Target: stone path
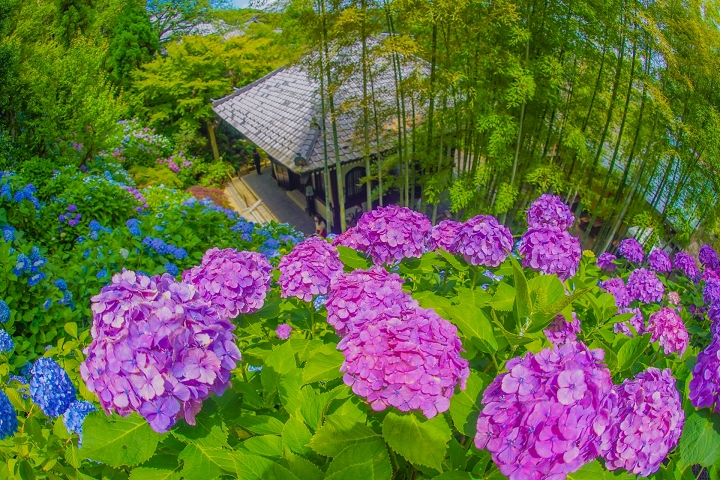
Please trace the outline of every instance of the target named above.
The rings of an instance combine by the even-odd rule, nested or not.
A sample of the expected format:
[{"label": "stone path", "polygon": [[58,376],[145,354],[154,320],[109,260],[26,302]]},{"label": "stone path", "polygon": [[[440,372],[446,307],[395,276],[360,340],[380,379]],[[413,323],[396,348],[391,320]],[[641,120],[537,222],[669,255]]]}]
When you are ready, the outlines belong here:
[{"label": "stone path", "polygon": [[[278,186],[270,175],[271,167],[264,167],[261,176],[254,172],[235,179],[234,184],[241,195],[248,197],[245,201],[247,206],[244,211],[248,210],[260,200],[262,202],[252,211],[270,219],[262,220],[256,220],[250,215],[239,210],[249,221],[268,221],[274,219],[281,223],[287,223],[306,234],[314,233],[314,221],[288,194],[285,190]],[[231,194],[227,194],[228,198],[232,198]]]}]

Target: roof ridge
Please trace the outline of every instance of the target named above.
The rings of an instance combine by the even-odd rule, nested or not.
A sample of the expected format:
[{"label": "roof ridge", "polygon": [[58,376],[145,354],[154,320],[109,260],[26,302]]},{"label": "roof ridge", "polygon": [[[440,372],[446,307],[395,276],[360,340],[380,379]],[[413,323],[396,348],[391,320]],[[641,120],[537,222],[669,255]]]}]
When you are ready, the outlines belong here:
[{"label": "roof ridge", "polygon": [[254,81],[240,88],[236,88],[233,93],[212,102],[212,106],[216,107],[242,93],[266,81],[287,68],[286,66],[283,66]]}]

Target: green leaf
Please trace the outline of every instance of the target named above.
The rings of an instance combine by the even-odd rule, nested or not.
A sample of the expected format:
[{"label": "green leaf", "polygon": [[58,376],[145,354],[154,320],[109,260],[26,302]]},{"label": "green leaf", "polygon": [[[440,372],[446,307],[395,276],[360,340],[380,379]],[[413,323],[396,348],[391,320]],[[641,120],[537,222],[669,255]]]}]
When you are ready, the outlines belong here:
[{"label": "green leaf", "polygon": [[435,251],[441,256],[454,268],[458,271],[464,271],[468,269],[468,265],[464,262],[462,263],[453,255],[441,248],[439,248]]},{"label": "green leaf", "polygon": [[64,453],[64,457],[69,465],[76,469],[81,467],[82,461],[82,457],[78,448],[71,442],[66,447]]},{"label": "green leaf", "polygon": [[378,437],[372,429],[364,424],[349,420],[339,416],[329,416],[323,426],[315,433],[310,442],[310,447],[316,452],[321,455],[333,457],[340,453],[342,450],[359,442]]},{"label": "green leaf", "polygon": [[536,310],[540,310],[549,305],[565,297],[566,295],[565,287],[556,275],[540,275],[528,280],[528,286],[534,299],[533,304]]},{"label": "green leaf", "polygon": [[312,449],[308,445],[312,437],[312,434],[306,425],[301,421],[293,417],[292,416],[284,426],[282,433],[282,441],[285,447],[294,452],[299,454],[306,455],[312,453]]},{"label": "green leaf", "polygon": [[180,473],[172,470],[142,467],[133,469],[128,480],[178,480],[180,477]]},{"label": "green leaf", "polygon": [[485,385],[483,381],[476,372],[471,371],[470,376],[467,381],[467,388],[458,392],[451,398],[449,411],[453,422],[458,431],[467,436],[475,436],[477,419],[480,411],[479,405],[480,405],[479,399],[483,391]]},{"label": "green leaf", "polygon": [[288,373],[297,367],[293,350],[289,342],[283,342],[280,346],[276,347],[266,360],[261,373],[261,379],[264,390],[269,393],[274,392],[277,388],[280,376]]},{"label": "green leaf", "polygon": [[700,410],[693,413],[686,418],[681,438],[679,443],[681,460],[687,466],[698,464],[704,467],[709,467],[715,463],[720,457],[720,421],[717,416],[711,414],[706,410]]},{"label": "green leaf", "polygon": [[323,480],[324,474],[322,470],[313,463],[306,459],[289,451],[285,451],[283,461],[282,459],[280,464],[296,475],[300,480]]},{"label": "green leaf", "polygon": [[283,440],[280,437],[271,435],[266,435],[264,436],[258,436],[249,438],[242,442],[241,445],[252,453],[267,457],[275,457],[279,459],[282,455]]},{"label": "green leaf", "polygon": [[77,338],[78,333],[78,328],[76,323],[74,322],[69,322],[64,324],[64,330],[70,335],[74,338]]},{"label": "green leaf", "polygon": [[255,416],[243,416],[236,421],[241,427],[254,433],[263,434],[274,434],[278,435],[282,434],[284,426],[283,422],[274,417],[261,415]]},{"label": "green leaf", "polygon": [[101,411],[90,413],[84,423],[83,447],[80,451],[85,458],[101,462],[116,468],[123,465],[134,466],[142,463],[152,457],[156,449],[160,435],[153,431],[146,421],[136,413],[124,418],[114,414],[109,418]]},{"label": "green leaf", "polygon": [[325,480],[343,480],[352,479],[375,480],[390,480],[393,473],[387,448],[385,444],[380,438],[376,437],[347,447],[334,458],[327,470]]},{"label": "green leaf", "polygon": [[340,260],[348,267],[353,270],[361,269],[364,270],[370,268],[371,264],[365,257],[355,250],[345,246],[339,245],[336,247],[340,255]]},{"label": "green leaf", "polygon": [[621,372],[631,367],[638,358],[642,356],[650,342],[651,336],[652,335],[649,334],[632,338],[625,342],[620,348],[617,355],[620,373]]},{"label": "green leaf", "polygon": [[462,287],[457,289],[459,301],[461,305],[474,305],[475,307],[482,308],[486,306],[491,301],[493,297],[482,289],[477,289],[473,290],[469,288]]},{"label": "green leaf", "polygon": [[442,464],[452,432],[443,415],[439,415],[429,420],[420,418],[414,414],[399,415],[391,411],[385,418],[383,425],[383,436],[392,449],[406,458],[409,462],[427,466],[442,472]]},{"label": "green leaf", "polygon": [[447,313],[454,324],[456,324],[461,331],[463,336],[475,344],[480,349],[488,353],[493,354],[497,351],[498,346],[494,331],[491,323],[482,310],[474,305],[463,304],[461,305],[445,307],[444,309]]},{"label": "green leaf", "polygon": [[344,374],[339,370],[344,360],[343,353],[336,351],[331,354],[316,353],[308,360],[303,370],[302,379],[303,385],[320,381],[329,381],[342,376]]},{"label": "green leaf", "polygon": [[288,373],[283,375],[278,386],[278,391],[282,405],[283,405],[289,414],[294,415],[302,406],[301,392],[302,382],[302,370],[296,368]]},{"label": "green leaf", "polygon": [[[234,465],[237,478],[244,480],[300,480],[295,475],[281,465],[269,459],[260,456],[238,452],[231,453],[231,459]],[[202,476],[194,478],[207,478]]]},{"label": "green leaf", "polygon": [[546,328],[552,321],[557,314],[561,313],[564,309],[570,305],[576,300],[584,295],[594,287],[590,287],[575,292],[571,295],[566,296],[550,305],[531,315],[531,326],[528,330],[529,333],[533,333],[538,332]]},{"label": "green leaf", "polygon": [[637,476],[628,474],[622,470],[610,471],[608,470],[596,460],[586,464],[578,471],[568,474],[567,479],[570,480],[621,480],[635,480]]},{"label": "green leaf", "polygon": [[193,478],[212,479],[224,474],[234,472],[235,468],[229,451],[223,449],[206,447],[194,444],[189,444],[179,453],[178,460],[184,461],[182,473],[184,478]]},{"label": "green leaf", "polygon": [[492,301],[491,300],[490,304],[494,310],[512,312],[516,294],[515,288],[504,282],[499,283]]},{"label": "green leaf", "polygon": [[175,437],[186,443],[193,443],[207,447],[220,447],[227,446],[227,440],[228,434],[219,416],[212,414],[213,403],[206,403],[201,411],[196,417],[196,425],[192,426],[182,421],[172,432]]},{"label": "green leaf", "polygon": [[434,477],[432,480],[472,480],[471,476],[468,472],[460,471],[449,471]]},{"label": "green leaf", "polygon": [[527,280],[522,269],[516,260],[511,257],[509,257],[513,267],[514,284],[516,293],[515,300],[513,307],[516,319],[519,325],[525,325],[526,321],[530,316],[533,310],[533,307]]}]

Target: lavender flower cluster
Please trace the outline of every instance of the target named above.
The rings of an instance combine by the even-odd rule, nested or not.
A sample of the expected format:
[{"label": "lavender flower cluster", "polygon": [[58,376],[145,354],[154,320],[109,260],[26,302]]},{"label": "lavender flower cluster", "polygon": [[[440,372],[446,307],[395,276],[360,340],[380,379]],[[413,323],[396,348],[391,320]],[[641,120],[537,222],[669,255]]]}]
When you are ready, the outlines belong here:
[{"label": "lavender flower cluster", "polygon": [[684,425],[684,413],[680,396],[670,369],[660,370],[652,367],[640,373],[632,380],[627,379],[620,385],[615,385],[604,406],[609,413],[610,425],[602,434],[600,440],[600,454],[605,460],[605,465],[608,470],[624,469],[630,473],[646,477],[651,475],[657,471],[671,449],[677,445]]},{"label": "lavender flower cluster", "polygon": [[497,376],[483,394],[482,403],[484,407],[478,419],[475,443],[478,449],[487,448],[500,471],[511,480],[523,480],[533,478],[562,478],[598,456],[599,452],[597,438],[605,432],[611,420],[603,404],[612,387],[609,370],[601,364],[605,353],[601,350],[591,350],[579,342],[570,342],[556,348],[548,348],[536,354],[528,352],[525,356],[512,359],[506,365],[508,372]]},{"label": "lavender flower cluster", "polygon": [[454,253],[462,254],[466,261],[474,265],[481,265],[491,267],[498,267],[512,250],[513,246],[512,234],[508,228],[501,224],[492,216],[479,215],[470,219],[459,228],[457,234],[457,243]]},{"label": "lavender flower cluster", "polygon": [[[360,250],[369,255],[376,265],[389,264],[394,264],[405,258],[419,257],[423,254],[432,226],[429,220],[422,214],[403,207],[392,205],[385,207],[381,207],[363,214],[356,226],[351,229],[352,233],[344,237],[338,237],[334,245],[339,244]],[[352,241],[346,242],[346,237],[351,237]]]},{"label": "lavender flower cluster", "polygon": [[69,204],[67,208],[66,212],[60,215],[57,219],[62,223],[67,223],[69,227],[77,226],[82,218],[82,214],[78,212],[76,214],[77,206],[73,204]]},{"label": "lavender flower cluster", "polygon": [[720,258],[717,252],[708,244],[705,244],[701,246],[699,253],[698,258],[701,264],[707,269],[715,270],[720,267]]},{"label": "lavender flower cluster", "polygon": [[622,257],[629,261],[633,263],[642,263],[644,259],[644,253],[643,249],[641,245],[636,239],[632,238],[628,238],[621,241],[618,247],[618,251]]},{"label": "lavender flower cluster", "polygon": [[[204,298],[194,285],[177,281],[168,274],[152,278],[129,271],[124,271],[112,277],[112,283],[101,290],[100,294],[92,298],[93,323],[91,331],[93,342],[85,351],[87,357],[81,366],[81,375],[89,390],[96,393],[105,412],[114,411],[124,416],[136,411],[146,419],[154,430],[161,433],[167,431],[182,416],[188,424],[194,425],[194,419],[203,402],[211,393],[222,394],[229,384],[230,372],[241,357],[234,340],[234,326],[227,317],[219,314],[225,308],[214,308],[216,302],[225,300],[219,291],[206,292],[211,300]],[[228,275],[227,281],[236,284],[244,282],[243,275]],[[203,271],[194,272],[193,279],[203,278]]]},{"label": "lavender flower cluster", "polygon": [[463,225],[461,222],[454,221],[454,220],[447,219],[440,222],[432,228],[428,242],[428,249],[433,250],[441,248],[451,253],[455,253],[459,240],[459,231]]},{"label": "lavender flower cluster", "polygon": [[610,253],[606,252],[598,256],[596,263],[599,268],[609,272],[616,271],[617,265],[613,262],[618,259],[616,256]]},{"label": "lavender flower cluster", "polygon": [[[695,408],[711,408],[716,404],[720,403],[720,373],[720,338],[718,335],[717,321],[714,321],[712,341],[703,351],[698,354],[697,362],[693,370],[693,377],[689,385],[689,397],[692,403]],[[714,307],[710,310],[716,310],[712,316],[717,318],[717,308]]]},{"label": "lavender flower cluster", "polygon": [[202,264],[184,272],[182,276],[184,282],[195,287],[200,297],[212,303],[212,307],[221,318],[235,318],[241,313],[251,313],[262,307],[267,293],[270,289],[272,268],[267,259],[257,252],[241,252],[231,249],[222,249],[214,248],[207,251],[202,260]]},{"label": "lavender flower cluster", "polygon": [[527,220],[529,228],[552,227],[563,229],[568,229],[573,225],[575,218],[570,209],[558,196],[547,194],[543,194],[535,200],[527,211]]},{"label": "lavender flower cluster", "polygon": [[652,271],[643,268],[632,271],[628,279],[627,286],[627,292],[632,300],[638,300],[644,303],[660,302],[664,296],[665,289],[663,284]]},{"label": "lavender flower cluster", "polygon": [[666,273],[672,271],[672,264],[671,259],[668,253],[663,250],[655,249],[649,254],[648,259],[648,263],[651,269],[656,272],[661,273]]},{"label": "lavender flower cluster", "polygon": [[687,278],[694,282],[698,281],[700,273],[694,258],[690,255],[684,252],[679,252],[674,256],[673,265],[674,269],[681,271]]},{"label": "lavender flower cluster", "polygon": [[327,294],[329,287],[343,271],[344,265],[341,261],[337,249],[320,237],[311,237],[297,245],[292,252],[281,259],[278,267],[280,271],[279,283],[282,291],[282,297],[296,297],[307,302],[311,302],[314,296]]}]

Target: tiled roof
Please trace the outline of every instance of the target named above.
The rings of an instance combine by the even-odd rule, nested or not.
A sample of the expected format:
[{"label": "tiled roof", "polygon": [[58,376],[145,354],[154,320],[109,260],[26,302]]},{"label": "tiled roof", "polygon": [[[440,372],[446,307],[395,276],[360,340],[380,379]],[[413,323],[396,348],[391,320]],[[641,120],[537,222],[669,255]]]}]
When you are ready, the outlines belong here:
[{"label": "tiled roof", "polygon": [[[272,158],[298,173],[320,169],[324,166],[323,136],[319,126],[321,114],[321,106],[319,93],[320,85],[301,65],[281,68],[213,103],[213,109],[220,117],[269,154]],[[364,158],[361,120],[362,112],[359,102],[362,98],[362,77],[346,80],[335,94],[334,101],[337,111],[341,112],[337,117],[338,143],[340,147],[340,162],[345,163]],[[394,105],[395,85],[392,68],[375,68],[373,86],[378,110],[386,109]],[[335,164],[335,154],[329,113],[326,121],[328,158],[329,165]],[[386,141],[378,147],[373,127],[371,135],[370,152],[375,153],[379,150],[387,150],[390,144]],[[392,130],[392,121],[389,126],[381,127],[381,137],[386,137]],[[296,166],[296,157],[305,159],[306,166]],[[374,126],[374,116],[371,120]]]}]

